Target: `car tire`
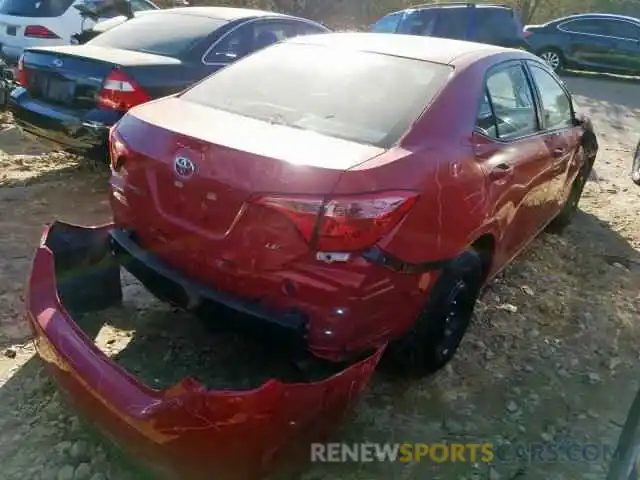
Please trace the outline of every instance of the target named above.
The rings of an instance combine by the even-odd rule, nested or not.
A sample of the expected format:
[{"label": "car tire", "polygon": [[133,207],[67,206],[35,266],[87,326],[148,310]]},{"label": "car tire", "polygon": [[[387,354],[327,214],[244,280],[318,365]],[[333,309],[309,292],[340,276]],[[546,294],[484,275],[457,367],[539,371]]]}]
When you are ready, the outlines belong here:
[{"label": "car tire", "polygon": [[548,233],[554,233],[558,234],[563,232],[566,227],[570,224],[574,214],[577,210],[583,191],[592,169],[595,158],[588,159],[583,150],[584,161],[582,166],[572,184],[570,193],[560,211],[557,215],[548,225],[546,229]]},{"label": "car tire", "polygon": [[565,65],[564,57],[561,51],[555,48],[544,48],[536,54],[541,58],[556,72],[560,72],[564,69]]},{"label": "car tire", "polygon": [[476,302],[481,290],[484,278],[483,263],[481,255],[474,250],[467,250],[444,268],[432,288],[423,308],[411,329],[389,345],[388,354],[389,363],[395,371],[405,376],[422,377],[436,372],[446,365],[453,357],[459,346],[471,320]]}]

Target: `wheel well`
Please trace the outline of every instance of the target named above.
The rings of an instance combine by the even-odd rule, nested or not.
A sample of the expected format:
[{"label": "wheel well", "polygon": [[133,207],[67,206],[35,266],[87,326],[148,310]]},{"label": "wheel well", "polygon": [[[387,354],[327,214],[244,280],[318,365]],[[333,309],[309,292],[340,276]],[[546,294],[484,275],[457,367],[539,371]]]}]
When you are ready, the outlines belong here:
[{"label": "wheel well", "polygon": [[495,238],[490,234],[485,234],[478,238],[471,244],[471,248],[480,254],[482,260],[483,272],[483,281],[490,272],[493,261],[493,257],[495,249]]}]

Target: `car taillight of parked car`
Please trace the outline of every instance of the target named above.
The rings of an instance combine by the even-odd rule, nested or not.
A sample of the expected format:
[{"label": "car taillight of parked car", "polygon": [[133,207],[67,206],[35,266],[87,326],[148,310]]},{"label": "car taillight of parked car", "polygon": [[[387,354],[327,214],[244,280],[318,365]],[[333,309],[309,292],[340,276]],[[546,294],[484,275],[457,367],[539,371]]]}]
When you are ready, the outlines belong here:
[{"label": "car taillight of parked car", "polygon": [[16,82],[23,87],[27,87],[28,81],[27,72],[24,63],[24,54],[20,56],[15,74]]},{"label": "car taillight of parked car", "polygon": [[129,155],[129,151],[124,141],[116,129],[117,128],[117,124],[110,128],[108,141],[109,153],[111,168],[113,173],[117,173],[120,172],[126,160]]},{"label": "car taillight of parked car", "polygon": [[24,34],[25,37],[33,38],[48,39],[59,39],[60,37],[55,33],[46,27],[41,25],[29,25],[25,27]]},{"label": "car taillight of parked car", "polygon": [[107,109],[116,110],[125,112],[135,106],[146,102],[151,99],[144,90],[122,70],[114,69],[106,78],[98,95],[97,102],[99,107]]},{"label": "car taillight of parked car", "polygon": [[523,30],[523,36],[525,39],[531,36],[532,34],[532,32],[525,30]]},{"label": "car taillight of parked car", "polygon": [[273,209],[283,214],[293,222],[305,240],[316,250],[338,252],[350,252],[364,249],[374,244],[391,231],[400,222],[418,198],[417,192],[401,191],[385,191],[366,195],[335,197],[330,199],[303,197],[267,196],[256,199],[254,203]]}]

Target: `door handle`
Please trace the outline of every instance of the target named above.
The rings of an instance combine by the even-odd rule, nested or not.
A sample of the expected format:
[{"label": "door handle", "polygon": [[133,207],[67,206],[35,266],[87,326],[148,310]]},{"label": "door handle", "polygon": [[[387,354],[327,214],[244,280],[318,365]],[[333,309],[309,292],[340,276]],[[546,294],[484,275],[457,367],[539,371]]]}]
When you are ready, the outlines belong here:
[{"label": "door handle", "polygon": [[510,177],[513,173],[513,167],[506,163],[502,163],[495,166],[490,172],[489,176],[491,180],[495,181],[504,179]]}]

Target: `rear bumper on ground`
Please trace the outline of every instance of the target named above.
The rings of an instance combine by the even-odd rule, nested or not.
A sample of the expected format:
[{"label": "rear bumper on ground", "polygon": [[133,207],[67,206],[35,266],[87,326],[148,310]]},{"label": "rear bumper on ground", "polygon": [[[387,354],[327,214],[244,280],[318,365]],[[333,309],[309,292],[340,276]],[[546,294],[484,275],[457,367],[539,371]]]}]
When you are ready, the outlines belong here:
[{"label": "rear bumper on ground", "polygon": [[33,329],[38,352],[58,384],[80,411],[112,438],[157,470],[173,478],[189,478],[248,479],[257,478],[295,459],[308,458],[309,442],[323,439],[337,425],[368,383],[383,349],[329,377],[304,383],[285,383],[274,378],[255,390],[233,391],[208,391],[194,379],[187,378],[167,390],[155,390],[140,383],[100,351],[72,319],[72,314],[105,308],[121,301],[120,268],[112,256],[109,236],[112,226],[86,228],[56,222],[46,229],[34,258],[28,285],[26,304],[27,317]]},{"label": "rear bumper on ground", "polygon": [[120,119],[122,114],[117,112],[94,110],[86,112],[77,112],[53,105],[31,98],[24,88],[18,87],[11,93],[8,104],[8,109],[12,112],[15,123],[26,133],[56,144],[63,148],[82,153],[100,152],[106,154],[109,131],[110,127]]}]

